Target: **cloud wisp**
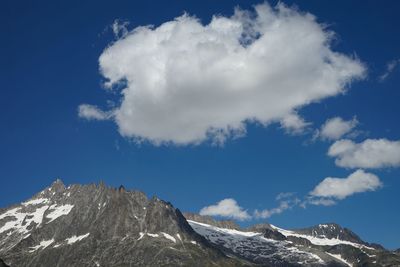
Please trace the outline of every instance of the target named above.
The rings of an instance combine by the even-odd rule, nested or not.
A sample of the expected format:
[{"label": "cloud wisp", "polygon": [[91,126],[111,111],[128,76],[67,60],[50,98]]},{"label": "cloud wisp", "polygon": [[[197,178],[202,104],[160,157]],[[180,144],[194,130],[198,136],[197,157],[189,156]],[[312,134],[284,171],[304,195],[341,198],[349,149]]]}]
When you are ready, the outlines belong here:
[{"label": "cloud wisp", "polygon": [[258,219],[265,219],[269,218],[274,215],[282,213],[287,210],[292,208],[297,205],[301,202],[300,199],[296,198],[294,193],[280,193],[276,198],[277,201],[279,201],[279,205],[277,207],[270,209],[265,209],[260,211],[255,209],[254,213],[254,217]]},{"label": "cloud wisp", "polygon": [[86,104],[83,104],[78,107],[78,116],[81,118],[88,120],[107,120],[111,118],[112,116],[112,112],[107,112],[102,110],[95,106]]},{"label": "cloud wisp", "polygon": [[378,78],[380,82],[384,82],[388,77],[389,75],[393,73],[393,72],[397,67],[400,63],[400,59],[396,59],[387,63],[385,72],[378,77],[380,78]]},{"label": "cloud wisp", "polygon": [[[236,9],[232,17],[214,16],[209,24],[204,25],[196,18],[186,14],[157,26],[141,26],[127,32],[126,25],[113,24],[113,28],[119,38],[103,51],[99,59],[101,73],[107,81],[104,85],[111,90],[116,87],[122,88],[120,105],[113,110],[109,119],[115,120],[121,135],[139,141],[147,141],[155,145],[166,144],[184,145],[201,143],[210,140],[215,143],[223,143],[228,139],[245,135],[247,123],[256,122],[266,126],[272,123],[278,122],[291,133],[300,133],[307,125],[306,121],[297,115],[298,110],[307,105],[343,93],[352,81],[363,78],[365,71],[363,64],[356,58],[333,51],[331,41],[335,36],[327,27],[318,23],[313,15],[289,8],[280,3],[275,8],[265,3],[254,7],[254,12]],[[95,118],[100,116],[81,113],[82,117]]]},{"label": "cloud wisp", "polygon": [[309,127],[313,123],[307,122],[301,117],[297,114],[289,114],[283,118],[280,122],[282,128],[288,133],[293,135],[297,135],[305,133]]},{"label": "cloud wisp", "polygon": [[335,163],[337,166],[349,168],[375,168],[400,167],[400,141],[393,141],[383,138],[381,139],[367,139],[360,143],[356,143],[350,140],[346,139],[339,140],[332,144],[328,151],[328,156],[335,158]]},{"label": "cloud wisp", "polygon": [[347,135],[351,134],[351,133],[358,124],[358,120],[354,117],[350,120],[345,120],[340,117],[336,117],[328,119],[323,125],[322,125],[320,129],[315,132],[313,139],[315,139],[319,138],[323,140],[335,140],[339,139],[344,136]]}]

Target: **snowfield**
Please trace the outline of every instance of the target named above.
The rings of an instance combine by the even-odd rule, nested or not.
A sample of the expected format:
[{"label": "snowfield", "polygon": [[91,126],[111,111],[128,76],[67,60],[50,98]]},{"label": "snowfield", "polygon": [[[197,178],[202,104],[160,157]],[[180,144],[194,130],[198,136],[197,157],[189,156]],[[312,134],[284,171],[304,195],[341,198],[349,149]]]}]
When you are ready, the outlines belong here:
[{"label": "snowfield", "polygon": [[189,223],[194,230],[199,234],[203,236],[211,242],[225,248],[227,253],[237,254],[254,261],[258,263],[274,263],[278,264],[281,262],[287,261],[299,263],[308,266],[316,266],[323,265],[324,261],[316,254],[298,249],[289,241],[280,241],[264,238],[262,233],[241,231],[231,229],[221,228],[206,224],[188,220]]}]

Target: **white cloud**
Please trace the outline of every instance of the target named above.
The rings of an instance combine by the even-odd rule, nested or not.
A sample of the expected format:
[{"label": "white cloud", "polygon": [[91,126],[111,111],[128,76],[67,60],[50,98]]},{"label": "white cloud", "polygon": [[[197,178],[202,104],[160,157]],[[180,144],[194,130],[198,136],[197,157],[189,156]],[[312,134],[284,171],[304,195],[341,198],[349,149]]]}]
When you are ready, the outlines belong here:
[{"label": "white cloud", "polygon": [[286,193],[281,193],[275,198],[279,201],[279,205],[277,207],[270,209],[265,209],[260,211],[255,209],[254,213],[254,217],[256,218],[260,218],[265,219],[277,214],[283,213],[285,211],[292,208],[297,205],[301,202],[300,199],[296,198],[294,193],[290,192],[284,192]]},{"label": "white cloud", "polygon": [[385,72],[380,76],[379,75],[379,80],[382,82],[386,80],[387,78],[395,69],[400,63],[400,59],[396,59],[387,63]]},{"label": "white cloud", "polygon": [[396,167],[400,167],[400,141],[392,141],[385,139],[367,139],[360,143],[356,143],[350,140],[345,139],[343,140],[339,140],[332,144],[328,151],[328,155],[336,158],[335,161],[336,165],[343,167],[354,168],[373,168]]},{"label": "white cloud", "polygon": [[[367,173],[362,170],[357,170],[345,178],[335,178],[329,177],[325,178],[322,182],[318,184],[310,194],[311,196],[318,197],[323,197],[319,200],[329,200],[329,198],[339,199],[343,199],[353,194],[358,193],[369,191],[375,191],[383,185],[380,180],[375,174]],[[324,204],[322,201],[320,204]],[[326,202],[325,204],[330,204]]]},{"label": "white cloud", "polygon": [[302,203],[302,207],[304,207],[305,209],[306,204],[317,205],[328,206],[332,206],[336,204],[336,201],[332,199],[328,198],[312,197],[308,197],[305,202]]},{"label": "white cloud", "polygon": [[289,114],[286,116],[280,121],[281,125],[288,133],[293,134],[301,134],[312,124],[308,122],[307,122],[301,117],[297,114],[291,113],[293,114]]},{"label": "white cloud", "polygon": [[279,214],[292,207],[293,206],[290,206],[288,202],[284,201],[280,202],[280,203],[278,207],[270,209],[265,209],[260,211],[256,210],[255,209],[254,216],[257,218],[263,218],[263,219],[271,217],[272,215]]},{"label": "white cloud", "polygon": [[[146,26],[137,28],[125,34],[105,49],[99,59],[101,73],[107,80],[105,86],[111,88],[123,85],[121,104],[114,110],[114,118],[122,135],[137,140],[147,140],[156,145],[167,143],[182,144],[197,144],[209,139],[217,143],[223,142],[228,138],[242,136],[246,133],[246,123],[257,122],[265,126],[271,123],[280,122],[292,129],[302,128],[306,123],[298,118],[294,120],[288,119],[301,107],[344,92],[346,87],[354,80],[364,77],[365,68],[357,59],[332,51],[331,41],[335,35],[325,27],[317,23],[315,17],[308,13],[303,13],[279,4],[274,9],[266,3],[255,6],[255,14],[237,9],[232,17],[214,16],[208,25],[204,25],[197,19],[186,14],[156,27]],[[113,26],[117,32],[119,27]]]},{"label": "white cloud", "polygon": [[111,112],[106,112],[101,110],[97,107],[92,105],[85,104],[81,104],[78,108],[78,116],[85,119],[90,120],[105,120],[110,119],[112,115]]},{"label": "white cloud", "polygon": [[321,127],[321,129],[317,132],[315,137],[318,137],[322,139],[329,140],[336,140],[351,132],[358,124],[358,120],[354,116],[352,120],[343,120],[342,118],[338,117],[333,117],[335,118],[328,119]]},{"label": "white cloud", "polygon": [[200,215],[217,216],[225,217],[240,220],[244,220],[249,219],[252,217],[247,213],[248,212],[238,205],[238,204],[234,199],[230,198],[226,199],[224,199],[218,202],[217,204],[208,206],[201,209],[199,213]]}]

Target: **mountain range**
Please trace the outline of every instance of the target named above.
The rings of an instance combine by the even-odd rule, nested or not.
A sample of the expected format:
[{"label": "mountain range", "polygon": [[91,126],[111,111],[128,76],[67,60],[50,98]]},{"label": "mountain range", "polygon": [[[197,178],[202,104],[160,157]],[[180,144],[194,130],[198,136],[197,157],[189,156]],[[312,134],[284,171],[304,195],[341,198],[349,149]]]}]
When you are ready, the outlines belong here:
[{"label": "mountain range", "polygon": [[304,229],[286,230],[270,224],[261,224],[243,229],[232,221],[220,221],[209,217],[191,213],[182,213],[171,204],[156,197],[148,198],[143,192],[127,190],[122,186],[118,188],[108,187],[104,184],[75,185],[65,186],[61,180],[56,180],[53,184],[22,203],[0,209],[0,267],[7,266],[162,266],[336,266],[400,266],[400,250],[391,251],[378,244],[371,244],[363,240],[350,230],[334,223],[321,224]]}]

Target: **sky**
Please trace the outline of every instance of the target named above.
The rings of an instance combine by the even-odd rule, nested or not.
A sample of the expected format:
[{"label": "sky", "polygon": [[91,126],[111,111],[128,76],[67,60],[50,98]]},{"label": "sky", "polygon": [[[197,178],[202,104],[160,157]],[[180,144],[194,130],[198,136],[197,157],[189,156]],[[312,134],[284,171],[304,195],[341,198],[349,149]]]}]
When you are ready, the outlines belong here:
[{"label": "sky", "polygon": [[1,207],[21,202],[59,178],[66,184],[104,182],[108,185],[140,190],[170,202],[181,210],[235,220],[243,226],[268,221],[283,228],[300,228],[322,223],[335,222],[351,229],[366,241],[380,243],[391,249],[400,247],[400,196],[400,104],[400,23],[397,12],[400,5],[397,1],[300,1],[226,1],[63,1],[6,1],[0,12],[1,44],[0,143]]}]

